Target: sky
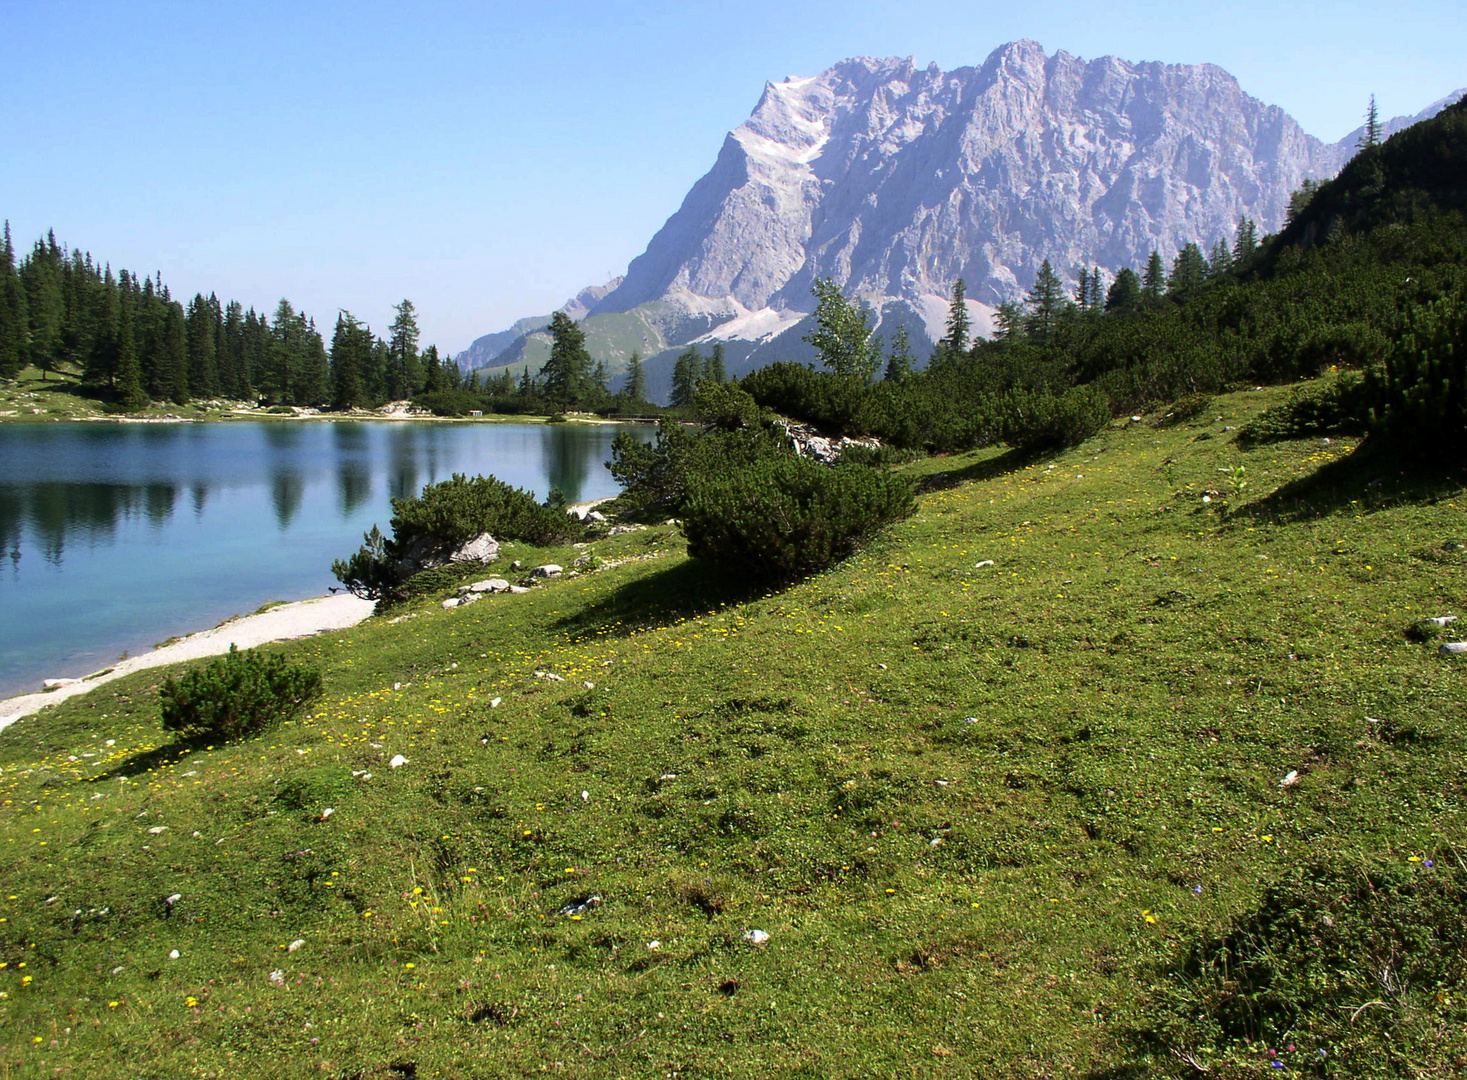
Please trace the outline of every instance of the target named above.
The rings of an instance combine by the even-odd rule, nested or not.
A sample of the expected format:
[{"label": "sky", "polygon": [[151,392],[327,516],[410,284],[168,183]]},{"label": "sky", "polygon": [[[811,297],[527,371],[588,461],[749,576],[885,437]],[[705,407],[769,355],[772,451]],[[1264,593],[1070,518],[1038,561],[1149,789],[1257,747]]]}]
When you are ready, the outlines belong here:
[{"label": "sky", "polygon": [[1285,109],[1310,133],[1333,142],[1359,125],[1372,92],[1384,118],[1414,113],[1467,82],[1467,6],[1462,0],[1304,3],[992,3],[987,0],[749,0],[739,3],[524,0],[514,3],[262,0],[232,5],[175,0],[0,0],[0,211],[22,247],[54,228],[58,240],[119,268],[161,275],[177,297],[209,292],[267,311],[286,296],[329,336],[338,309],[347,309],[382,332],[401,298],[412,299],[427,343],[454,352],[523,316],[545,314],[582,289],[620,274],[713,163],[725,134],[748,117],[767,81],[817,73],[849,55],[906,56],[947,69],[978,64],[997,46],[1024,36],[1079,56],[1218,64],[1235,75],[1247,93]]}]

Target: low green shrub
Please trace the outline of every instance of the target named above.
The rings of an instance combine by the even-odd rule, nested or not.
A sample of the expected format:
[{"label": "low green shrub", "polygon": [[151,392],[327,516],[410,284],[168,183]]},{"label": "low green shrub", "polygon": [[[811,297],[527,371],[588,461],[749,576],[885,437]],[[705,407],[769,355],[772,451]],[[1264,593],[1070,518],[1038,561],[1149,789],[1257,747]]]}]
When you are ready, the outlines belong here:
[{"label": "low green shrub", "polygon": [[417,497],[392,500],[391,538],[384,537],[376,526],[364,536],[364,545],[348,559],[333,561],[332,572],[353,594],[370,599],[401,599],[403,578],[423,563],[443,558],[464,542],[487,533],[499,541],[518,540],[537,546],[549,546],[570,540],[584,533],[584,526],[560,507],[536,502],[532,494],[490,476],[467,477],[455,473],[449,480],[427,485]]},{"label": "low green shrub", "polygon": [[1081,385],[1056,395],[1046,391],[1036,393],[1014,392],[1007,397],[1002,420],[1002,439],[1012,447],[1025,451],[1039,451],[1075,446],[1102,430],[1110,418],[1110,404],[1106,392],[1093,385]]},{"label": "low green shrub", "polygon": [[1245,446],[1256,445],[1314,436],[1363,433],[1366,428],[1365,407],[1362,382],[1355,373],[1347,372],[1324,386],[1297,389],[1285,403],[1267,409],[1239,429],[1236,441]]},{"label": "low green shrub", "polygon": [[1211,408],[1213,400],[1211,395],[1195,393],[1186,395],[1163,407],[1161,413],[1154,422],[1155,427],[1169,427],[1195,419],[1205,413]]},{"label": "low green shrub", "polygon": [[1265,892],[1256,909],[1234,918],[1220,934],[1200,939],[1161,972],[1135,1036],[1141,1053],[1161,1062],[1191,1062],[1198,1071],[1220,1076],[1252,1075],[1273,1068],[1320,1077],[1394,1077],[1458,1074],[1467,1048],[1467,871],[1422,858],[1360,866],[1308,861],[1285,871]]},{"label": "low green shrub", "polygon": [[1467,444],[1467,299],[1445,298],[1409,310],[1406,330],[1387,353],[1384,364],[1373,369],[1367,379],[1372,431],[1379,431],[1389,440],[1404,445],[1458,448]]},{"label": "low green shrub", "polygon": [[842,449],[839,459],[840,465],[859,465],[876,466],[904,464],[926,458],[928,454],[914,447],[900,447],[884,444],[873,446],[858,444],[850,444]]},{"label": "low green shrub", "polygon": [[163,728],[187,739],[216,739],[227,741],[245,737],[298,714],[321,690],[321,673],[311,666],[290,664],[281,656],[250,651],[240,653],[232,644],[229,652],[175,678],[166,679],[159,693]]},{"label": "low green shrub", "polygon": [[789,583],[822,570],[848,556],[885,525],[909,516],[916,507],[910,480],[864,466],[844,466],[831,469],[805,459],[790,457],[763,460],[720,473],[699,474],[690,480],[681,523],[692,555],[776,584]]}]

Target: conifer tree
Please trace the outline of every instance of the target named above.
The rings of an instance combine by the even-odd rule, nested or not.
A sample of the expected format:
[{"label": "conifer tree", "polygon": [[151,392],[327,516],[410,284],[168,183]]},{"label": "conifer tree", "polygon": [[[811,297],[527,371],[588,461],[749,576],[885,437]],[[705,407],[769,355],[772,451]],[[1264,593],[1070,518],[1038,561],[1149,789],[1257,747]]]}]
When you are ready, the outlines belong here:
[{"label": "conifer tree", "polygon": [[208,299],[197,293],[190,303],[187,312],[188,381],[194,395],[211,399],[219,393],[216,353],[220,315],[217,298],[211,295]]},{"label": "conifer tree", "polygon": [[409,398],[422,388],[423,376],[418,350],[419,330],[416,320],[414,307],[410,300],[405,299],[395,307],[396,315],[388,333],[389,365],[387,374],[389,395],[394,400]]},{"label": "conifer tree", "polygon": [[727,382],[724,346],[721,342],[715,342],[712,347],[711,353],[703,365],[702,378],[715,384],[721,385]]},{"label": "conifer tree", "polygon": [[1027,315],[1025,326],[1027,334],[1036,341],[1043,342],[1049,339],[1057,327],[1065,303],[1064,289],[1047,258],[1042,263],[1027,299]]},{"label": "conifer tree", "polygon": [[142,386],[141,371],[134,338],[132,304],[124,299],[119,308],[117,347],[116,404],[126,411],[136,411],[145,407],[149,403]]},{"label": "conifer tree", "polygon": [[187,330],[183,306],[171,301],[166,303],[158,358],[154,366],[160,380],[161,397],[165,397],[177,404],[186,404],[190,399],[190,395],[187,349]]},{"label": "conifer tree", "polygon": [[1375,94],[1371,93],[1368,107],[1365,117],[1366,122],[1357,143],[1357,148],[1362,150],[1377,146],[1381,141],[1381,129]]},{"label": "conifer tree", "polygon": [[432,345],[422,352],[422,364],[424,373],[423,392],[428,393],[434,393],[444,389],[441,364],[436,344]]},{"label": "conifer tree", "polygon": [[1142,280],[1142,290],[1143,296],[1148,302],[1157,303],[1164,297],[1166,286],[1166,274],[1165,265],[1158,251],[1153,249],[1148,259],[1147,265]]},{"label": "conifer tree", "polygon": [[1205,285],[1207,277],[1207,265],[1200,248],[1195,242],[1188,242],[1175,257],[1170,275],[1167,282],[1167,296],[1182,303],[1196,294]]},{"label": "conifer tree", "polygon": [[[1024,339],[1026,318],[1023,305],[1015,301],[1002,301],[997,307],[994,317],[995,340],[1012,345]],[[933,359],[941,359],[943,350],[939,349]]]},{"label": "conifer tree", "polygon": [[552,340],[550,356],[541,370],[544,397],[559,411],[566,411],[585,396],[591,372],[591,359],[585,345],[585,335],[580,325],[562,311],[553,313],[549,330]]},{"label": "conifer tree", "polygon": [[670,401],[673,407],[690,406],[696,394],[697,384],[703,368],[703,358],[696,346],[691,346],[676,358],[673,368]]},{"label": "conifer tree", "polygon": [[37,241],[30,256],[18,270],[25,287],[29,325],[27,361],[42,370],[43,378],[53,368],[60,350],[64,308],[62,273],[62,253],[52,231],[45,241]]},{"label": "conifer tree", "polygon": [[645,378],[642,358],[639,351],[634,350],[628,361],[627,374],[622,389],[622,396],[632,402],[643,402],[646,398]]},{"label": "conifer tree", "polygon": [[300,351],[296,380],[292,387],[291,404],[315,407],[322,407],[330,403],[330,387],[329,364],[323,340],[312,321],[302,316],[304,323],[299,344]]},{"label": "conifer tree", "polygon": [[339,409],[350,409],[364,406],[368,401],[364,382],[365,369],[370,362],[371,336],[350,312],[343,310],[338,313],[330,351],[333,405]]},{"label": "conifer tree", "polygon": [[1244,217],[1239,222],[1232,251],[1232,268],[1234,272],[1242,272],[1248,268],[1256,254],[1258,246],[1257,226],[1251,219]]},{"label": "conifer tree", "polygon": [[956,279],[952,287],[945,337],[939,342],[939,348],[948,355],[955,358],[967,351],[970,338],[971,324],[966,302],[966,286],[962,277]]},{"label": "conifer tree", "polygon": [[1105,306],[1106,311],[1124,311],[1133,310],[1142,304],[1144,289],[1139,276],[1131,268],[1127,267],[1120,270],[1106,295]]},{"label": "conifer tree", "polygon": [[1225,239],[1219,238],[1214,242],[1208,259],[1207,272],[1208,281],[1217,282],[1228,277],[1232,271],[1232,259],[1231,250]]},{"label": "conifer tree", "polygon": [[892,346],[889,354],[884,376],[885,381],[897,383],[903,382],[911,376],[915,358],[911,351],[909,336],[905,325],[899,324],[893,336]]},{"label": "conifer tree", "polygon": [[6,220],[0,244],[0,378],[13,378],[22,368],[25,360],[29,323],[25,288],[18,276],[9,222]]}]

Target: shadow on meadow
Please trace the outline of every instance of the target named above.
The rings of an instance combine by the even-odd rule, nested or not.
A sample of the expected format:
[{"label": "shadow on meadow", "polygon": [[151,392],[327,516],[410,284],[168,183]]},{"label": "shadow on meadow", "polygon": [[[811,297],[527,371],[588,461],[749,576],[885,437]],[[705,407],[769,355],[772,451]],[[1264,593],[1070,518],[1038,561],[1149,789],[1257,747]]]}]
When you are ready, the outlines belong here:
[{"label": "shadow on meadow", "polygon": [[952,489],[964,484],[979,481],[992,480],[1019,470],[1044,458],[1045,453],[1013,448],[996,457],[987,459],[953,470],[929,474],[918,479],[916,491],[918,495]]},{"label": "shadow on meadow", "polygon": [[1314,520],[1345,512],[1375,511],[1404,504],[1433,503],[1462,495],[1467,489],[1467,469],[1457,460],[1446,460],[1446,450],[1429,457],[1425,451],[1408,453],[1367,440],[1348,456],[1326,464],[1309,475],[1285,484],[1259,501],[1238,508],[1235,517],[1290,522]]},{"label": "shadow on meadow", "polygon": [[665,626],[684,619],[710,614],[725,606],[751,601],[769,593],[770,588],[723,571],[704,561],[689,559],[671,568],[622,585],[604,599],[565,617],[555,624],[555,629],[579,641],[605,632],[618,635]]},{"label": "shadow on meadow", "polygon": [[175,763],[186,754],[205,749],[209,740],[201,738],[176,740],[150,750],[137,752],[105,772],[89,778],[86,783],[97,783],[122,778],[131,778],[150,771],[162,765]]}]

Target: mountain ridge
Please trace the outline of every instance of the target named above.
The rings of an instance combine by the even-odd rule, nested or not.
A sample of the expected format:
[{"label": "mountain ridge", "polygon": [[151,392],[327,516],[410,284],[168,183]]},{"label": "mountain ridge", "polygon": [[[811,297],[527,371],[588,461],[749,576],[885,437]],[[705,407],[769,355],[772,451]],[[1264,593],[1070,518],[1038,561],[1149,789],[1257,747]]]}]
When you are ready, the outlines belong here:
[{"label": "mountain ridge", "polygon": [[[640,312],[650,388],[656,392],[686,334],[663,334],[664,326],[707,323],[697,340],[738,342],[732,373],[759,355],[781,360],[803,351],[791,331],[814,308],[808,289],[817,277],[830,277],[881,315],[900,307],[921,323],[928,341],[939,335],[952,280],[965,278],[975,326],[984,331],[997,304],[1023,296],[1045,258],[1067,284],[1092,265],[1112,276],[1123,267],[1140,267],[1153,247],[1168,258],[1186,244],[1231,240],[1238,218],[1252,217],[1266,233],[1282,228],[1290,195],[1306,179],[1335,175],[1353,153],[1358,131],[1331,145],[1309,135],[1282,109],[1249,96],[1233,76],[1218,66],[1132,62],[1109,56],[1089,61],[1024,39],[997,48],[980,64],[946,71],[898,57],[848,57],[819,74],[767,83],[750,117],[726,136],[714,163],[620,279],[585,305],[588,341],[596,353],[601,320]],[[480,338],[470,349],[472,367],[530,362],[549,350],[532,331],[484,364]],[[1387,121],[1387,134],[1435,112],[1462,94],[1459,90],[1415,117]],[[607,360],[614,373],[631,350],[623,332]]]}]

